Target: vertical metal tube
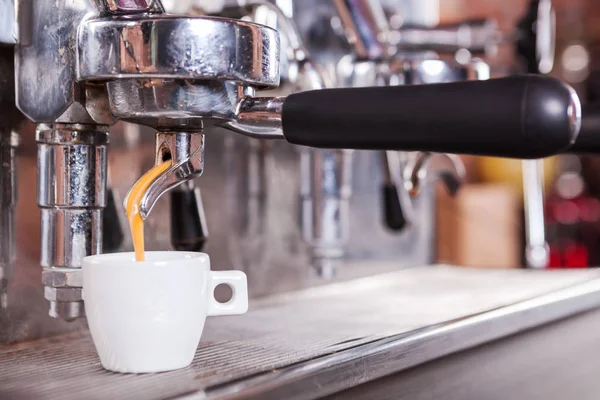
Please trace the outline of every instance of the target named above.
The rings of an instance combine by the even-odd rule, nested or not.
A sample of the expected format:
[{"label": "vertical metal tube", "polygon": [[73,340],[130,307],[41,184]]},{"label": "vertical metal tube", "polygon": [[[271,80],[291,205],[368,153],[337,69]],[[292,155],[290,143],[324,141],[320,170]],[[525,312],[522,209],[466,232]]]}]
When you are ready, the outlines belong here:
[{"label": "vertical metal tube", "polygon": [[320,276],[326,278],[332,278],[335,274],[336,261],[344,256],[344,247],[348,239],[349,209],[351,190],[352,150],[310,150],[302,152],[301,159],[302,230],[304,241],[311,246],[312,256],[312,264]]},{"label": "vertical metal tube", "polygon": [[39,125],[37,133],[38,153],[38,166],[37,199],[41,212],[41,262],[46,297],[50,302],[50,316],[73,319],[84,315],[81,293],[81,281],[80,270],[83,257],[100,253],[102,249],[102,211],[106,204],[106,185],[108,128],[97,126],[69,125]]},{"label": "vertical metal tube", "polygon": [[545,238],[544,201],[544,196],[543,189],[544,185],[543,168],[543,160],[524,160],[522,163],[522,168],[524,199],[525,217],[525,229],[526,245],[525,254],[527,267],[539,269],[548,267],[549,259],[549,248]]},{"label": "vertical metal tube", "polygon": [[[308,149],[301,152],[301,227],[304,241],[309,245],[311,254],[311,264],[321,277],[330,278],[334,276],[336,261],[344,256],[344,249],[348,236],[349,212],[349,201],[351,190],[351,151],[343,150],[324,150]],[[292,59],[299,64],[298,77],[295,84],[298,88],[306,90],[317,90],[328,86],[322,71],[313,64],[311,58],[291,17],[291,13],[287,15],[276,5],[264,0],[245,0],[244,5],[264,6],[273,12],[283,36],[293,53]],[[377,52],[376,46],[380,47],[387,56],[387,49],[378,43],[381,37],[370,37],[386,30],[387,21],[379,3],[372,0],[335,1],[341,17],[345,19],[349,29],[353,27],[358,35],[356,45],[368,52]],[[249,154],[248,218],[247,231],[261,230],[259,225],[250,224],[251,221],[262,221],[264,185],[265,161],[264,154],[254,147]],[[264,104],[256,103],[256,99],[252,99],[252,109],[242,109],[238,118],[240,122],[262,119],[262,123],[281,123],[277,119],[270,116],[274,110],[277,116],[281,107],[277,99]],[[262,14],[263,20],[259,19],[260,14],[256,8],[254,18],[255,22],[266,23],[267,13]],[[358,31],[361,27],[354,24],[368,24],[369,32]],[[251,218],[256,214],[260,218]]]},{"label": "vertical metal tube", "polygon": [[14,215],[17,198],[16,175],[16,158],[15,151],[18,144],[18,135],[7,130],[0,132],[0,308],[6,308],[8,304],[7,292],[8,286],[8,282],[13,272],[16,251],[15,236],[15,226]]},{"label": "vertical metal tube", "polygon": [[348,40],[353,46],[356,57],[360,60],[378,60],[387,58],[391,55],[390,46],[388,40],[389,30],[389,25],[383,8],[378,0],[334,0],[333,2],[343,26]]},{"label": "vertical metal tube", "polygon": [[269,150],[264,143],[252,140],[248,145],[245,183],[247,183],[247,190],[246,197],[247,197],[245,217],[245,232],[250,237],[255,237],[263,234],[266,208],[266,199],[268,190],[267,183],[267,154]]}]

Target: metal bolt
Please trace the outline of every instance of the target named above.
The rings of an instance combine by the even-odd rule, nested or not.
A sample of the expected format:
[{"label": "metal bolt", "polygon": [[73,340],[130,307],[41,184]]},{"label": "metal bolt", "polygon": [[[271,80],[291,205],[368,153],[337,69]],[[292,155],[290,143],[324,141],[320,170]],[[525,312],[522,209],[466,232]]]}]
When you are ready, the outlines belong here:
[{"label": "metal bolt", "polygon": [[336,274],[337,265],[339,260],[335,259],[323,258],[318,257],[313,259],[312,266],[316,270],[317,276],[325,280],[331,280],[335,278]]},{"label": "metal bolt", "polygon": [[80,302],[83,300],[82,295],[82,288],[61,288],[45,287],[45,298],[50,301],[55,302]]},{"label": "metal bolt", "polygon": [[63,319],[67,321],[72,321],[78,318],[84,317],[85,315],[84,303],[82,301],[68,302],[51,301],[50,306],[49,315],[54,318],[59,318]]},{"label": "metal bolt", "polygon": [[82,272],[80,269],[66,268],[51,268],[47,269],[44,269],[42,273],[42,285],[57,288],[70,288],[74,287],[78,288],[82,287]]}]

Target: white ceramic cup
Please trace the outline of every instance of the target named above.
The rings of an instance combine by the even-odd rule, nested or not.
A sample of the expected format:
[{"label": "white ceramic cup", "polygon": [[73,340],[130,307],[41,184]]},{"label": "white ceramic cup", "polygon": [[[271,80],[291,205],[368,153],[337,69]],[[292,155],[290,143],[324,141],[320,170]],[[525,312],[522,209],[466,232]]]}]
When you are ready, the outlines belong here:
[{"label": "white ceramic cup", "polygon": [[[211,271],[209,255],[203,253],[166,251],[145,252],[146,261],[136,262],[133,253],[119,253],[90,256],[83,259],[83,293],[90,332],[102,365],[107,370],[126,373],[146,373],[173,370],[186,367],[191,364],[200,339],[207,316],[242,314],[248,310],[247,276],[241,271]],[[214,289],[221,284],[229,285],[232,290],[232,297],[227,303],[219,303],[214,297]]]}]

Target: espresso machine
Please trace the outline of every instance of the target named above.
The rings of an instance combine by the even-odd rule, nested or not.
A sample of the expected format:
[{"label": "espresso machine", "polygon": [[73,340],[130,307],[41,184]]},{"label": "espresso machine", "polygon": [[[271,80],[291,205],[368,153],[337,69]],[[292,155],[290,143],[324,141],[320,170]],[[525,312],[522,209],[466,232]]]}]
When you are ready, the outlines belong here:
[{"label": "espresso machine", "polygon": [[[397,341],[412,329],[504,307],[505,330],[484,329],[484,325],[465,325],[455,348],[446,340],[440,354],[447,354],[580,311],[596,305],[596,285],[592,275],[569,275],[530,282],[530,275],[476,272],[462,282],[462,273],[441,266],[403,270],[395,263],[367,262],[384,245],[396,248],[389,259],[432,237],[418,227],[431,225],[432,199],[429,183],[442,179],[450,191],[458,190],[462,167],[453,153],[535,159],[567,151],[577,138],[581,120],[579,100],[572,89],[555,79],[528,75],[489,80],[489,69],[483,62],[451,63],[423,50],[389,44],[381,35],[394,33],[377,2],[353,0],[308,5],[261,1],[201,2],[188,6],[154,0],[87,0],[48,2],[0,2],[3,15],[15,15],[10,34],[0,33],[7,61],[4,76],[14,75],[14,95],[0,98],[4,104],[15,104],[14,118],[3,118],[2,156],[14,161],[19,130],[22,142],[35,135],[36,201],[40,209],[42,283],[52,318],[78,321],[74,323],[43,322],[52,328],[42,333],[15,321],[30,321],[25,313],[11,313],[11,295],[2,325],[8,343],[75,330],[48,346],[26,347],[32,356],[22,357],[20,344],[0,348],[0,368],[7,367],[7,375],[0,377],[0,394],[28,395],[21,362],[42,365],[72,357],[72,365],[45,376],[34,391],[42,397],[53,394],[60,381],[67,397],[91,392],[100,397],[116,389],[114,377],[92,370],[84,316],[80,268],[83,256],[128,248],[121,205],[128,174],[139,176],[146,166],[135,165],[146,148],[150,165],[170,159],[173,166],[151,184],[140,205],[149,227],[148,248],[205,249],[216,264],[246,263],[251,287],[252,271],[271,263],[262,285],[294,279],[314,268],[318,273],[307,292],[296,293],[297,285],[282,286],[282,294],[255,300],[246,319],[215,321],[199,351],[199,361],[187,371],[149,378],[143,386],[132,376],[119,381],[120,395],[216,398],[261,396],[254,388],[276,388],[274,398],[316,398],[316,392],[288,391],[296,383],[318,380],[317,371],[349,370],[347,362],[368,361],[386,346],[395,355]],[[16,163],[2,177],[2,211],[13,221]],[[326,284],[324,279],[347,273],[346,259],[360,256],[360,279]],[[422,331],[426,336],[412,336],[418,356],[405,358],[410,363],[435,358],[421,347],[436,331]],[[415,299],[425,308],[410,315],[422,318],[416,325],[383,305],[390,301],[408,312]],[[586,289],[522,305],[522,301],[576,284],[587,284]],[[325,394],[348,388],[350,381],[332,375],[323,386]],[[22,245],[13,223],[2,232],[2,245]],[[477,306],[466,306],[468,289],[482,288]],[[516,318],[542,304],[552,310],[528,319]],[[341,316],[370,315],[368,324]],[[336,22],[319,31],[319,16]],[[448,298],[462,303],[457,307],[443,307]],[[394,371],[369,374],[365,382]],[[513,291],[503,291],[499,282],[513,286]],[[498,319],[481,318],[481,323],[498,323]],[[279,392],[282,375],[288,392]],[[214,368],[202,360],[219,359]],[[12,280],[7,289],[20,290]],[[283,339],[285,329],[295,337]],[[576,306],[564,299],[580,299]],[[500,302],[487,294],[504,296]],[[292,273],[291,263],[302,268]],[[15,271],[27,268],[17,262]]]},{"label": "espresso machine", "polygon": [[[161,2],[95,2],[83,2],[47,5],[26,2],[18,3],[18,18],[28,18],[26,23],[19,23],[18,43],[15,47],[15,97],[18,108],[29,119],[35,122],[38,151],[38,188],[37,201],[41,211],[41,251],[42,279],[52,316],[72,319],[83,315],[79,269],[83,256],[101,252],[102,213],[107,201],[107,151],[109,126],[118,120],[138,123],[156,129],[155,163],[170,158],[174,165],[151,185],[141,203],[142,215],[146,217],[163,194],[199,176],[204,170],[205,132],[217,127],[260,139],[284,139],[298,145],[327,148],[439,151],[529,158],[556,153],[569,145],[577,135],[577,100],[570,88],[549,79],[514,78],[514,89],[492,91],[504,81],[460,83],[455,90],[447,90],[450,86],[344,89],[301,92],[284,97],[256,97],[256,89],[275,87],[279,82],[280,45],[277,32],[264,26],[233,19],[226,20],[207,17],[177,17],[165,14]],[[451,121],[436,122],[431,113],[439,112],[448,118],[446,104],[456,96],[462,99],[473,90],[474,106],[484,107],[477,95],[501,104],[520,99],[532,86],[531,79],[539,83],[540,89],[527,97],[527,101],[556,92],[565,109],[563,126],[555,125],[544,142],[533,145],[520,136],[516,137],[524,147],[506,144],[491,133],[480,138],[462,127],[454,116]],[[379,92],[390,97],[391,102],[353,110],[368,99],[379,100]],[[495,118],[468,124],[468,129],[498,127]],[[299,61],[300,72],[304,77],[314,73],[309,62]],[[420,106],[431,110],[426,121],[415,112]],[[415,90],[422,92],[423,105],[412,95]],[[194,34],[198,30],[212,32],[210,37]],[[526,109],[506,111],[517,117]],[[56,34],[42,34],[43,29],[58,30]],[[524,132],[515,119],[517,136]],[[398,125],[406,126],[406,132],[396,133]],[[469,92],[458,93],[463,84]],[[59,80],[43,78],[48,76],[60,76]],[[217,50],[212,41],[221,43]]]}]

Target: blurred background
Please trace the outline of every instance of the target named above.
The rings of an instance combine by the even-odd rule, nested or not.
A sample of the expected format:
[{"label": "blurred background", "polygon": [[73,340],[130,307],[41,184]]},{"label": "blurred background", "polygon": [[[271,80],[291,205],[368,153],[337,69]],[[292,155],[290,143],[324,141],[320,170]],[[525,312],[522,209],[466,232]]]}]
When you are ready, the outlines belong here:
[{"label": "blurred background", "polygon": [[[441,198],[438,207],[438,258],[440,262],[448,262],[458,265],[487,266],[507,266],[524,265],[524,230],[521,161],[469,157],[464,159],[467,166],[468,183],[455,199],[451,199],[440,192]],[[600,175],[596,172],[600,167],[600,160],[596,157],[579,157],[568,155],[544,160],[546,237],[550,247],[549,268],[586,268],[600,264]],[[600,100],[600,2],[593,0],[553,0],[557,18],[556,59],[551,75],[563,80],[575,88],[584,103],[593,103]],[[501,31],[508,31],[518,23],[528,2],[524,0],[491,0],[487,1],[467,0],[442,0],[440,17],[441,23],[450,23],[467,18],[495,18]],[[489,60],[492,67],[492,75],[503,75],[512,70],[519,61],[511,44],[499,46],[495,59]]]}]

